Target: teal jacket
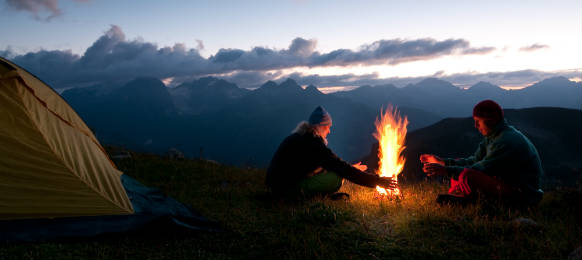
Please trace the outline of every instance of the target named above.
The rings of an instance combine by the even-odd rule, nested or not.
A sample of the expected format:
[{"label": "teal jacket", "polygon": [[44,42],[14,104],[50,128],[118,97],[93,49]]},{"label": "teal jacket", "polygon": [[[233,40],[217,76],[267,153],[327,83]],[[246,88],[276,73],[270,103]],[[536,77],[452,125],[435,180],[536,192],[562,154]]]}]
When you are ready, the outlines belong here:
[{"label": "teal jacket", "polygon": [[450,158],[444,159],[448,175],[456,180],[464,168],[470,168],[484,173],[525,192],[537,191],[540,187],[541,178],[543,174],[540,157],[536,148],[526,136],[503,120],[503,122],[496,126],[491,133],[482,140],[473,156],[461,159],[454,159]]}]

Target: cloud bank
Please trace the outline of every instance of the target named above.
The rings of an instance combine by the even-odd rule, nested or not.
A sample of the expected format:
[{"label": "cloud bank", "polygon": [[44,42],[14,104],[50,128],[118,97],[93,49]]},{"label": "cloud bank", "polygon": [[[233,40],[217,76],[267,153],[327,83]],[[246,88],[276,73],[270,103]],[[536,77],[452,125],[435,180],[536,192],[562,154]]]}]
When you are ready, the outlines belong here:
[{"label": "cloud bank", "polygon": [[[493,47],[474,47],[465,39],[449,39],[440,41],[429,38],[410,40],[397,39],[376,41],[362,46],[358,50],[339,49],[324,53],[316,51],[317,43],[316,39],[295,38],[286,49],[277,49],[262,47],[255,47],[250,50],[232,49],[224,48],[207,58],[201,56],[199,50],[204,49],[204,43],[199,39],[197,48],[188,48],[183,44],[176,44],[171,47],[159,47],[155,44],[141,40],[128,40],[120,27],[113,25],[81,55],[74,54],[69,50],[44,50],[18,55],[9,50],[0,50],[0,54],[35,74],[55,88],[68,88],[106,82],[121,82],[144,76],[155,77],[161,79],[171,78],[176,82],[209,75],[217,75],[234,82],[243,87],[256,87],[268,80],[277,79],[284,76],[293,77],[304,83],[322,86],[365,85],[375,85],[396,82],[403,82],[403,78],[381,79],[376,74],[362,75],[346,75],[328,76],[293,74],[285,75],[282,70],[297,67],[320,67],[333,66],[376,65],[381,64],[392,65],[421,60],[428,60],[451,55],[482,55],[495,51]],[[474,74],[456,75],[458,79],[482,77],[499,78],[495,73],[484,76],[479,76]],[[438,76],[453,77],[445,75],[441,72]]]},{"label": "cloud bank", "polygon": [[[58,0],[4,0],[5,4],[11,9],[18,11],[22,11],[31,13],[36,20],[40,20],[49,21],[54,18],[63,14],[62,10],[59,7]],[[42,18],[40,14],[48,13],[48,16]],[[74,0],[77,2],[88,2],[88,0]]]},{"label": "cloud bank", "polygon": [[437,58],[443,56],[456,54],[460,55],[475,54],[486,54],[496,49],[492,47],[472,48],[467,40],[459,39],[450,39],[442,41],[438,41],[428,38],[423,39],[411,40],[403,40],[399,39],[391,40],[383,40],[377,41],[371,44],[362,46],[359,51],[353,51],[345,49],[336,50],[326,54],[322,54],[316,53],[311,56],[308,66],[326,66],[330,65],[337,66],[364,65],[369,65],[388,64],[395,65],[401,63],[422,60],[427,60]]}]

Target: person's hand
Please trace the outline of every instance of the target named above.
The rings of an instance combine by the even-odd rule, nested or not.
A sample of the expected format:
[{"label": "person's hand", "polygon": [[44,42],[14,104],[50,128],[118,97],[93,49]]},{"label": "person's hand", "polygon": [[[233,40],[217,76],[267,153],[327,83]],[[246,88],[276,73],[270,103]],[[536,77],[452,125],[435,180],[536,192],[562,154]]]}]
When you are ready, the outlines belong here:
[{"label": "person's hand", "polygon": [[431,163],[438,164],[444,166],[445,164],[444,160],[443,160],[439,157],[435,155],[429,154],[421,154],[420,157],[420,161],[424,164]]},{"label": "person's hand", "polygon": [[388,189],[393,189],[397,188],[396,181],[391,178],[387,177],[379,177],[377,183],[377,185],[383,188]]},{"label": "person's hand", "polygon": [[427,172],[427,176],[446,176],[447,172],[445,167],[443,165],[436,163],[426,163],[425,165],[424,163],[423,170],[426,174]]},{"label": "person's hand", "polygon": [[358,163],[351,165],[361,171],[366,171],[368,167],[365,165],[361,164],[361,162],[358,162]]}]

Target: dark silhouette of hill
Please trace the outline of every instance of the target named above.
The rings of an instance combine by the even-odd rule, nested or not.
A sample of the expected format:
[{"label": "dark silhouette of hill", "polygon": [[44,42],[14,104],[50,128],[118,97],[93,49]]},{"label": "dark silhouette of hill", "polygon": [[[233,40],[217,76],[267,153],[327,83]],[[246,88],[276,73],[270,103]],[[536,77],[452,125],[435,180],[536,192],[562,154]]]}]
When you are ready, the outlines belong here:
[{"label": "dark silhouette of hill", "polygon": [[[514,126],[528,137],[536,147],[540,155],[545,173],[544,180],[545,185],[576,185],[576,179],[582,172],[582,118],[582,111],[570,109],[547,107],[538,107],[523,109],[504,109],[508,123]],[[481,134],[473,127],[474,123],[471,117],[465,118],[447,118],[433,125],[408,133],[404,154],[406,161],[404,169],[400,176],[400,180],[413,182],[425,179],[419,157],[421,153],[429,153],[451,158],[464,158],[473,154],[482,138]],[[377,144],[375,144],[371,152],[364,160],[372,168],[377,168]]]},{"label": "dark silhouette of hill", "polygon": [[71,89],[62,93],[63,98],[76,110],[92,129],[100,140],[105,143],[125,145],[140,150],[149,150],[158,151],[165,148],[169,140],[166,130],[175,127],[177,111],[172,99],[165,86],[160,80],[153,78],[139,78],[120,86],[99,86]]}]

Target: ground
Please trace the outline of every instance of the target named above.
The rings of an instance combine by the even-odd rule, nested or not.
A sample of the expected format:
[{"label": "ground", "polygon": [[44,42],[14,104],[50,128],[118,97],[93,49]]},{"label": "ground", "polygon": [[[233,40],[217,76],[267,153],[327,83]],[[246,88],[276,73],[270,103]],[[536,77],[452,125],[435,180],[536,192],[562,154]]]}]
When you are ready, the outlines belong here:
[{"label": "ground", "polygon": [[144,154],[132,154],[131,158],[122,159],[116,162],[122,171],[149,186],[157,187],[169,195],[198,210],[200,214],[218,223],[225,230],[220,232],[181,231],[177,230],[149,230],[128,234],[118,234],[90,239],[17,244],[9,243],[0,244],[0,259],[176,259],[395,259],[566,259],[571,252],[582,245],[582,208],[577,206],[582,198],[580,189],[555,189],[548,191],[539,207],[526,210],[513,210],[494,203],[480,202],[469,207],[440,206],[434,202],[437,194],[447,190],[444,184],[426,182],[401,186],[403,197],[398,199],[377,199],[375,190],[346,183],[341,191],[351,194],[351,200],[332,201],[324,198],[295,203],[272,200],[264,185],[265,170],[224,166],[211,161],[167,158]]}]

